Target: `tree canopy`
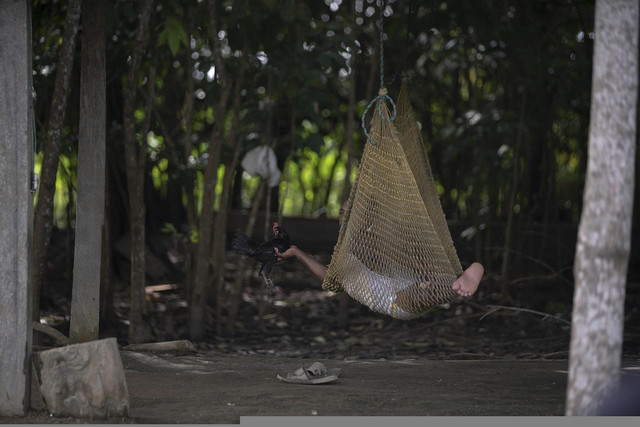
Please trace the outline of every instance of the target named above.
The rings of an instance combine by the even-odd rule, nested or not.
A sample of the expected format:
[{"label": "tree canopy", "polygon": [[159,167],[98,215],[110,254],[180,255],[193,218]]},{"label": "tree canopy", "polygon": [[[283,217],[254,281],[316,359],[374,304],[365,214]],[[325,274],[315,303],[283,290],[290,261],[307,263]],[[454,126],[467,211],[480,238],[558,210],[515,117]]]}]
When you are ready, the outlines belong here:
[{"label": "tree canopy", "polygon": [[[145,228],[147,244],[169,234],[175,241],[184,275],[180,280],[192,307],[221,300],[223,292],[238,292],[223,278],[225,238],[229,214],[269,205],[273,216],[335,218],[354,178],[366,140],[359,121],[380,86],[379,0],[280,1],[178,0],[137,1],[111,0],[106,9],[107,219],[112,253],[132,233],[134,217]],[[563,243],[563,224],[575,230],[580,217],[586,166],[594,28],[594,1],[577,0],[482,0],[471,2],[459,0],[390,0],[384,2],[384,83],[393,99],[397,97],[402,76],[409,76],[411,102],[421,127],[444,212],[451,224],[459,226],[455,240],[468,244],[461,256],[463,263],[481,260],[507,300],[514,298],[507,283],[528,281],[526,274],[571,284],[572,242]],[[33,74],[37,139],[36,173],[40,170],[67,10],[71,1],[33,0]],[[68,105],[62,129],[52,220],[57,233],[73,234],[76,196],[80,65],[74,61]],[[274,190],[264,192],[260,179],[244,173],[239,161],[246,152],[264,143],[274,149],[283,179]],[[127,162],[126,147],[137,148],[140,162]],[[546,301],[542,309],[566,311],[567,307]],[[140,25],[145,5],[150,11],[148,29]],[[131,168],[143,183],[131,188]],[[541,299],[527,287],[523,299]],[[570,287],[558,288],[568,305]],[[193,324],[206,316],[203,305]],[[81,23],[77,43],[83,44]],[[134,61],[140,70],[130,74]]]},{"label": "tree canopy", "polygon": [[[509,190],[515,176],[519,177],[513,208],[528,220],[560,219],[576,223],[580,210],[580,190],[583,184],[593,36],[593,3],[589,1],[473,1],[389,1],[385,11],[385,73],[388,80],[403,72],[410,75],[414,107],[421,120],[445,210],[450,219],[472,219],[478,215],[505,219],[509,210]],[[267,141],[274,145],[282,168],[294,140],[293,161],[286,165],[284,176],[292,183],[284,205],[284,215],[310,215],[323,207],[336,216],[347,158],[344,146],[350,72],[356,72],[356,121],[378,89],[378,7],[373,1],[327,2],[277,1],[218,2],[220,51],[230,80],[235,78],[242,63],[247,62],[247,74],[241,94],[239,135],[244,151]],[[203,189],[199,177],[208,158],[208,134],[215,121],[225,120],[225,133],[230,129],[231,112],[215,118],[213,105],[222,90],[212,54],[206,2],[158,1],[150,44],[143,66],[148,69],[152,54],[157,56],[156,88],[148,146],[149,197],[163,202],[175,195],[171,187],[180,180],[194,179],[196,199],[201,200]],[[108,139],[112,172],[122,174],[122,91],[139,13],[136,2],[112,1],[107,13]],[[36,109],[41,137],[48,112],[66,1],[35,1],[33,10],[34,44],[34,83],[37,96]],[[64,136],[55,215],[55,224],[63,228],[68,223],[66,202],[73,202],[78,106],[72,95]],[[248,207],[257,183],[245,177],[245,184],[235,206]],[[183,123],[184,98],[188,91],[194,98],[191,124]],[[356,162],[365,140],[357,125],[353,128]],[[165,211],[155,213],[158,223],[179,223]],[[135,120],[144,120],[144,99],[140,97]],[[387,83],[392,96],[398,95],[399,79]],[[191,150],[185,153],[182,133],[188,131]],[[143,88],[149,84],[143,70],[139,84]],[[358,58],[356,70],[350,66],[354,53]],[[222,164],[232,155],[223,148]]]}]

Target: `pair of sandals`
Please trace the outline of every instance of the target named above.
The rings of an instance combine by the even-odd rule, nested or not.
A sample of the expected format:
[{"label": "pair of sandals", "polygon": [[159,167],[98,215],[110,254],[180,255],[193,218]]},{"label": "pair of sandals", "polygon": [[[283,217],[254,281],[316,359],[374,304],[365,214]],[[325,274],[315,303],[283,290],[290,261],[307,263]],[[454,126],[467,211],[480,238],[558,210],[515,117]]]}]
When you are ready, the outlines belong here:
[{"label": "pair of sandals", "polygon": [[342,373],[342,368],[333,368],[327,369],[321,362],[315,362],[306,369],[304,366],[293,372],[286,373],[286,376],[277,375],[277,378],[283,382],[297,384],[309,384],[311,385],[328,383],[336,381]]}]

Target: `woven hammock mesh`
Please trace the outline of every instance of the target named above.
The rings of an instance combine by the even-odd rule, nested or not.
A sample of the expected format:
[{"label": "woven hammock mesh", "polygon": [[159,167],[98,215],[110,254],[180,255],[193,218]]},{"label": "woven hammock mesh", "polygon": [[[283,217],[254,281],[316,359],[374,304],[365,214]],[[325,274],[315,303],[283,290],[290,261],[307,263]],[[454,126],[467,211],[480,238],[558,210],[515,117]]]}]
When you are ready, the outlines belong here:
[{"label": "woven hammock mesh", "polygon": [[401,319],[410,319],[420,316],[433,306],[454,300],[458,294],[450,287],[462,271],[441,207],[418,125],[414,118],[409,102],[407,85],[404,81],[397,104],[397,117],[394,123],[381,119],[377,113],[380,102],[384,117],[391,117],[384,101],[380,100],[374,110],[370,134],[377,146],[366,144],[355,182],[347,202],[344,219],[323,286],[327,290],[335,292],[345,291],[352,297],[375,311]]}]

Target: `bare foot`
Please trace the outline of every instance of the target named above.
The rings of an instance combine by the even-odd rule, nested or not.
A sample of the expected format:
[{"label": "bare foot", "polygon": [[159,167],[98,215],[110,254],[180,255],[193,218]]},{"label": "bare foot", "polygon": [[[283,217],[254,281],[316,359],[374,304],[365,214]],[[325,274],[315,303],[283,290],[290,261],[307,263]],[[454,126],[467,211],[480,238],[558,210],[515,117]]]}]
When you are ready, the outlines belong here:
[{"label": "bare foot", "polygon": [[476,262],[467,268],[463,273],[452,285],[452,289],[460,295],[464,297],[471,297],[476,291],[485,270],[481,264]]}]

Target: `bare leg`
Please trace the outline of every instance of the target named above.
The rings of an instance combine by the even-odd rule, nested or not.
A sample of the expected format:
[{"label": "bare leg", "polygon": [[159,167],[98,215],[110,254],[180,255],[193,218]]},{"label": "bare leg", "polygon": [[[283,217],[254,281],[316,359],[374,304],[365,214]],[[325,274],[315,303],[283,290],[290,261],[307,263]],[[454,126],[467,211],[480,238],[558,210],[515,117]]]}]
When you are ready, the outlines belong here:
[{"label": "bare leg", "polygon": [[463,273],[452,285],[452,289],[460,295],[464,297],[471,297],[476,291],[485,270],[481,264],[476,262],[467,268]]}]

